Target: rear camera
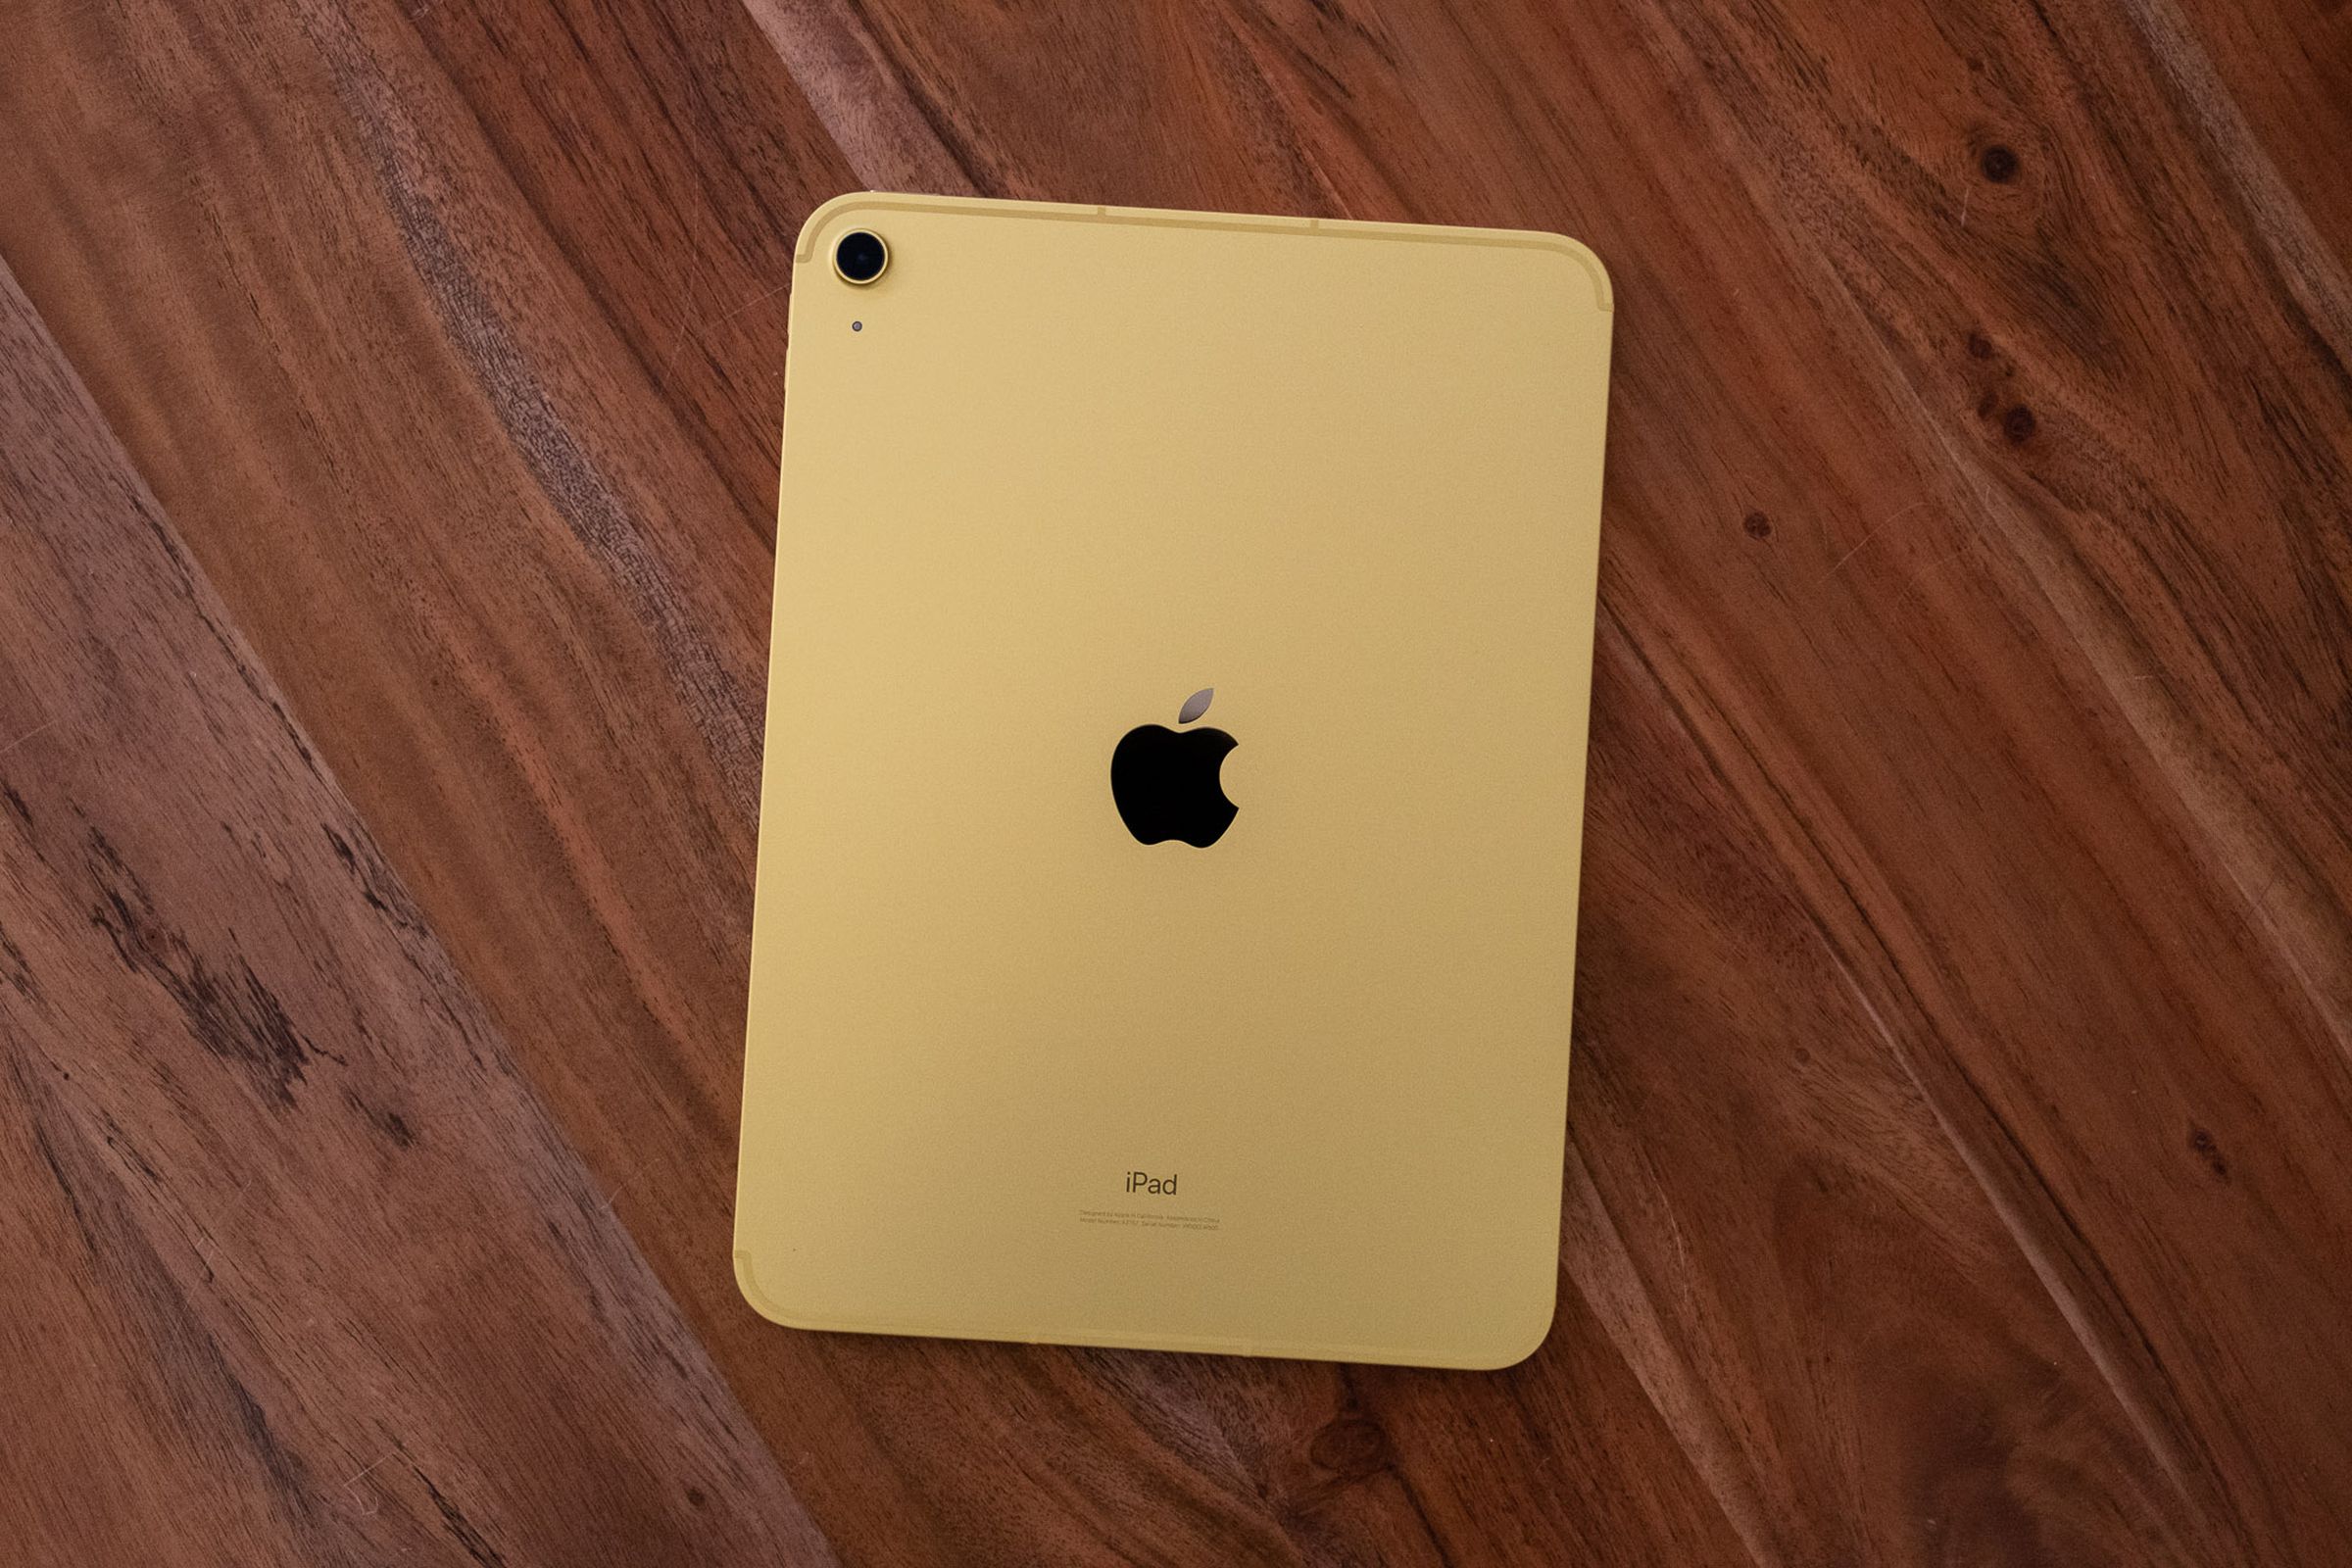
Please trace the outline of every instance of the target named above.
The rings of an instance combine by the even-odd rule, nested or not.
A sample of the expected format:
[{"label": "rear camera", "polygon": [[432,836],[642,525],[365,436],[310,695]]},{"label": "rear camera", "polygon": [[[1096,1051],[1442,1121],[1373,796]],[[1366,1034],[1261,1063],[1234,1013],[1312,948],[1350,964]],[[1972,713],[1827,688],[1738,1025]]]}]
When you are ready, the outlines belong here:
[{"label": "rear camera", "polygon": [[882,275],[889,263],[889,248],[879,235],[867,230],[855,230],[842,237],[833,251],[833,265],[839,276],[850,284],[861,286],[873,283]]}]

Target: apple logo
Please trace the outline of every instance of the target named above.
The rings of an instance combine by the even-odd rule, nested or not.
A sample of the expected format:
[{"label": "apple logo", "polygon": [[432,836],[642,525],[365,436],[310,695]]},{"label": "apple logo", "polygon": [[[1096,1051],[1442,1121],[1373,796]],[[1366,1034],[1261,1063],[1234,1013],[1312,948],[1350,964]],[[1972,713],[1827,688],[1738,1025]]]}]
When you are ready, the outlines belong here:
[{"label": "apple logo", "polygon": [[[1231,735],[1216,729],[1174,730],[1158,725],[1143,725],[1129,731],[1117,744],[1111,760],[1110,777],[1114,803],[1127,829],[1146,846],[1174,838],[1200,849],[1213,845],[1229,827],[1239,809],[1224,794],[1218,777],[1223,761],[1238,744]],[[1182,705],[1178,724],[1190,724],[1204,713],[1213,698],[1213,687],[1197,693]]]}]

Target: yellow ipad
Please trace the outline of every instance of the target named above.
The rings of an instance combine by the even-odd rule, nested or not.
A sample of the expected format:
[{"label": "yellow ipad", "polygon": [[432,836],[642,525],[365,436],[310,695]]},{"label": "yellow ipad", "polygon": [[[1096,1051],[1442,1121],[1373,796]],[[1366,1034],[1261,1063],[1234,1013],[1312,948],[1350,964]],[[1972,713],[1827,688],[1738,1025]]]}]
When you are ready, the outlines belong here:
[{"label": "yellow ipad", "polygon": [[761,1313],[793,1327],[1476,1367],[1512,1363],[1539,1346],[1553,1316],[1611,305],[1608,277],[1590,250],[1556,234],[864,194],[822,206],[800,235],[794,282],[735,1252],[743,1294]]}]

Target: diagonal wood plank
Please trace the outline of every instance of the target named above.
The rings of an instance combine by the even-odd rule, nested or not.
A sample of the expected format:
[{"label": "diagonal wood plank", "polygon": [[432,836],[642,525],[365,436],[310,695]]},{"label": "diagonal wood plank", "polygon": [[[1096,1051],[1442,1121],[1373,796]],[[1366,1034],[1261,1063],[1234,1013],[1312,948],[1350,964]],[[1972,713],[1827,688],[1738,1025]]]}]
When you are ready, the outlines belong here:
[{"label": "diagonal wood plank", "polygon": [[969,195],[981,189],[967,161],[973,154],[949,144],[935,111],[914,90],[859,16],[827,0],[744,0],[746,11],[756,19],[850,167],[892,170],[897,189],[941,194]]},{"label": "diagonal wood plank", "polygon": [[[2236,220],[2290,262],[2282,273],[2300,288],[2332,270],[2331,297],[2314,309],[2340,324],[2352,312],[2341,285],[2352,251],[2352,187],[2337,174],[2343,152],[2352,142],[2352,12],[2340,6],[2217,3],[2213,0],[2130,0],[2126,7],[2182,114],[2197,122],[2212,152],[2223,199],[2236,206]],[[2339,332],[2333,350],[2340,366],[2346,348]]]},{"label": "diagonal wood plank", "polygon": [[808,209],[856,182],[767,42],[733,0],[622,6],[569,2],[524,8],[449,4],[420,8],[415,28],[528,210],[548,216],[546,234],[726,487],[731,510],[761,539],[772,539],[786,297],[792,240]]},{"label": "diagonal wood plank", "polygon": [[[1962,701],[2002,720],[1925,731],[1906,765],[1785,767],[1773,755],[1806,715],[1782,700],[1739,715],[1740,662],[1711,662],[1716,744],[1778,773],[1779,825],[1893,1040],[2158,1457],[2217,1531],[2263,1560],[2326,1560],[2345,1521],[2346,1476],[2306,1487],[2280,1468],[2281,1454],[2343,1452],[2343,1408],[2314,1391],[2345,1384],[2343,1348],[2323,1331],[2352,1252],[2344,1191],[2342,979],[2348,938],[2342,760],[2310,744],[2330,729],[2344,690],[2344,577],[2325,518],[2352,499],[2324,434],[2352,414],[2271,228],[2234,222],[2221,172],[2235,158],[2172,91],[2186,69],[2104,11],[2008,16],[1967,29],[1882,29],[1865,64],[1841,25],[1805,13],[1769,35],[1691,11],[1673,18],[1695,64],[1744,63],[1757,90],[1723,97],[1720,122],[1805,259],[1859,329],[1840,344],[1950,478],[1929,511],[1964,521],[1950,573],[1929,564],[1904,572],[1894,600],[1914,623],[1933,614],[1938,660]],[[1903,709],[1876,682],[1841,695],[1876,720]],[[1966,147],[1957,194],[1936,182],[1937,148]],[[1829,220],[1838,190],[1861,191],[1870,223]],[[1824,95],[1842,69],[1881,92]]]},{"label": "diagonal wood plank", "polygon": [[819,1562],[831,1559],[750,1423],[526,1086],[473,999],[3,268],[0,271],[0,1401],[11,1411],[0,1458],[0,1559],[24,1563]]}]

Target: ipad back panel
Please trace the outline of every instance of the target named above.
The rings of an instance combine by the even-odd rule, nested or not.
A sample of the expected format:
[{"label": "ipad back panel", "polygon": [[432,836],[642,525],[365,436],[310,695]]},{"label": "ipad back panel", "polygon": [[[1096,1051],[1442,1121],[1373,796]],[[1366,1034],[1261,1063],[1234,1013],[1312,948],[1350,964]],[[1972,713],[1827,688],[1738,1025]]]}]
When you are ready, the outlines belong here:
[{"label": "ipad back panel", "polygon": [[[737,1232],[738,1277],[763,1313],[808,1327],[1470,1365],[1512,1361],[1542,1340],[1553,1303],[1610,311],[1605,276],[1584,249],[1554,236],[867,195],[820,209],[801,237],[794,291]],[[1139,842],[1112,792],[1113,750],[1151,725],[1160,781],[1219,783],[1238,810],[1215,843]],[[833,243],[854,228],[887,239],[889,270],[862,288],[834,273]]]}]

